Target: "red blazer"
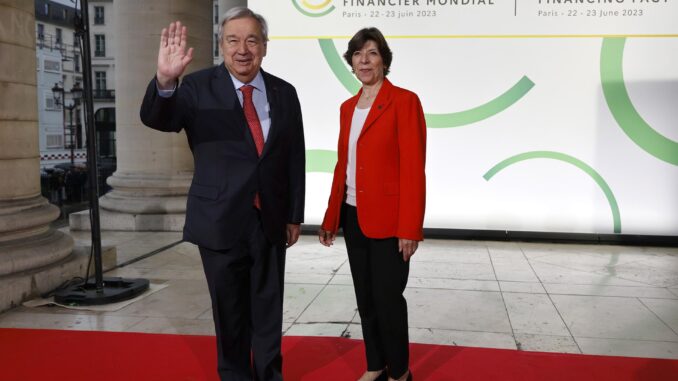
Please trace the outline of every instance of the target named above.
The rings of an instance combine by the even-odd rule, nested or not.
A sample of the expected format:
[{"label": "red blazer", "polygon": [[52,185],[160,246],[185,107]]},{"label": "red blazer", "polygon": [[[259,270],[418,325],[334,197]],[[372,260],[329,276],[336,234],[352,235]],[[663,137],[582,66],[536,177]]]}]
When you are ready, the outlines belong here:
[{"label": "red blazer", "polygon": [[[426,125],[422,107],[416,93],[395,86],[385,79],[374,101],[357,142],[356,155],[356,196],[359,225],[366,236],[372,238],[395,237],[419,241],[423,239],[423,224],[425,205],[425,167]],[[334,233],[339,229],[341,207],[345,199],[349,134],[354,110],[362,91],[343,103],[340,110],[340,131],[338,145],[338,161],[335,168],[333,182],[327,208],[321,228]]]}]

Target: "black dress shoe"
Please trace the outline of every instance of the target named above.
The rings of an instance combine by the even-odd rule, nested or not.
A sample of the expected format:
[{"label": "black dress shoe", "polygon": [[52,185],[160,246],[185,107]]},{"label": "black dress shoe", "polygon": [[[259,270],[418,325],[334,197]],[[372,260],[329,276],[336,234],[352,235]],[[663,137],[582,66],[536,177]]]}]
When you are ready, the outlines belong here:
[{"label": "black dress shoe", "polygon": [[[386,369],[383,370],[385,371],[381,374],[379,376],[375,381],[388,381],[388,376],[386,373]],[[412,381],[412,371],[408,369],[407,372],[408,370],[406,381]],[[383,378],[381,377],[384,376]]]}]

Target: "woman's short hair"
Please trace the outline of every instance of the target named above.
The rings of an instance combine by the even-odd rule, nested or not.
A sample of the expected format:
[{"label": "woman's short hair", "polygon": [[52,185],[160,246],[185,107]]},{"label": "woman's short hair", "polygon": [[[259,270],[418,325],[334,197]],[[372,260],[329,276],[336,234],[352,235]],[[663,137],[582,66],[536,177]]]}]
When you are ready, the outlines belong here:
[{"label": "woman's short hair", "polygon": [[384,66],[384,76],[389,75],[392,58],[392,53],[384,36],[378,29],[374,27],[364,28],[358,31],[351,39],[348,44],[348,48],[343,56],[347,63],[352,67],[352,58],[354,53],[362,48],[369,41],[374,41],[381,56]]},{"label": "woman's short hair", "polygon": [[221,43],[223,39],[223,31],[225,26],[227,22],[232,20],[244,18],[253,18],[259,23],[264,42],[268,42],[268,28],[267,23],[263,16],[254,12],[246,7],[235,7],[231,8],[223,14],[219,25],[218,38]]}]

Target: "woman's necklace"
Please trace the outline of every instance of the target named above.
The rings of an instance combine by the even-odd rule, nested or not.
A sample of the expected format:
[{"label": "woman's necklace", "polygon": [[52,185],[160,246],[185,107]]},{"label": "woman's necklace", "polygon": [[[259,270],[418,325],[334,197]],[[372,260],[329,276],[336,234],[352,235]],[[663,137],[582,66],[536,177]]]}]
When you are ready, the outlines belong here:
[{"label": "woman's necklace", "polygon": [[372,87],[374,94],[370,94],[368,93],[366,88],[363,87],[362,96],[368,101],[375,95],[378,93],[379,89],[381,86],[381,84],[377,84],[379,85]]}]

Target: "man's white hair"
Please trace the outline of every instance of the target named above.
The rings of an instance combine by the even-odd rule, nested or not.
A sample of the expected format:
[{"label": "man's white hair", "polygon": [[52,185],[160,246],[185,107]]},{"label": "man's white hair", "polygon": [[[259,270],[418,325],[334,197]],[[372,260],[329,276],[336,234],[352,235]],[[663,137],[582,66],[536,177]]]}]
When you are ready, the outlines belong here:
[{"label": "man's white hair", "polygon": [[265,42],[268,41],[268,28],[267,23],[263,16],[254,12],[246,7],[233,7],[224,13],[220,21],[218,35],[219,41],[222,42],[223,38],[223,33],[224,27],[228,21],[249,17],[257,20],[260,26],[261,32]]}]

